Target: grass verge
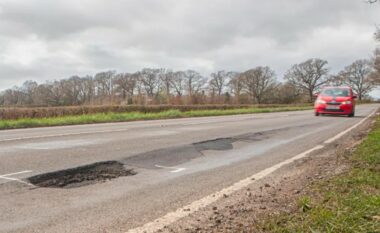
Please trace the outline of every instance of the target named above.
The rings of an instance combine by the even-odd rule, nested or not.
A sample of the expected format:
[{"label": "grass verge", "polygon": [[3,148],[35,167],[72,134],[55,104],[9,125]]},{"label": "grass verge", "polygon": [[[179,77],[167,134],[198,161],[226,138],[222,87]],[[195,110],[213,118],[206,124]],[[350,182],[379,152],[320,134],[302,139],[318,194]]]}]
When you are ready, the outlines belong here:
[{"label": "grass verge", "polygon": [[322,181],[311,188],[310,196],[304,196],[298,200],[299,211],[291,214],[285,214],[269,218],[262,223],[261,229],[270,232],[340,232],[380,232],[380,118],[378,118],[376,125],[365,140],[360,144],[349,158],[352,165],[348,172],[325,181]]},{"label": "grass verge", "polygon": [[298,106],[296,107],[288,107],[266,108],[247,108],[237,109],[215,110],[198,110],[182,112],[178,110],[171,110],[154,113],[129,112],[123,113],[102,113],[73,116],[68,116],[45,118],[28,118],[13,120],[0,120],[0,129],[12,129],[23,128],[42,127],[53,126],[72,125],[96,123],[119,122],[142,120],[170,119],[174,118],[195,117],[213,116],[232,115],[241,114],[260,113],[307,110],[313,108],[309,106]]}]

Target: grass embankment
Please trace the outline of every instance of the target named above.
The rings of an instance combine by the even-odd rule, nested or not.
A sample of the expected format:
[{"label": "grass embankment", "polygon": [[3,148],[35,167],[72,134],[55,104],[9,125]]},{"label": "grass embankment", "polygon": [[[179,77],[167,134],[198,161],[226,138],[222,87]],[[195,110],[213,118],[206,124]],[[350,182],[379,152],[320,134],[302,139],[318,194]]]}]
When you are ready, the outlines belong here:
[{"label": "grass embankment", "polygon": [[95,105],[67,106],[45,107],[0,107],[0,119],[5,120],[12,120],[28,118],[47,118],[69,116],[74,116],[103,113],[129,113],[133,112],[148,113],[157,113],[172,110],[178,110],[182,112],[192,111],[215,110],[229,110],[234,109],[257,108],[268,108],[291,107],[299,107],[314,106],[309,103],[304,103],[302,104],[292,104],[288,105],[284,104],[259,104],[255,105],[237,104],[192,105]]},{"label": "grass embankment", "polygon": [[0,129],[12,129],[21,128],[42,127],[53,126],[72,125],[96,123],[119,122],[142,120],[170,119],[174,118],[195,117],[211,116],[234,115],[238,114],[261,113],[305,110],[313,108],[309,106],[289,106],[287,107],[255,108],[230,109],[220,110],[201,110],[187,111],[183,112],[179,110],[171,110],[159,112],[146,113],[136,112],[114,113],[104,113],[88,114],[73,116],[52,117],[46,118],[27,118],[12,120],[0,120]]},{"label": "grass embankment", "polygon": [[295,213],[278,216],[265,221],[262,227],[270,232],[340,232],[380,232],[380,117],[374,129],[362,143],[357,148],[349,158],[352,165],[350,171],[346,173],[322,182],[314,186],[311,190],[312,195],[302,197],[298,202],[299,211]]}]

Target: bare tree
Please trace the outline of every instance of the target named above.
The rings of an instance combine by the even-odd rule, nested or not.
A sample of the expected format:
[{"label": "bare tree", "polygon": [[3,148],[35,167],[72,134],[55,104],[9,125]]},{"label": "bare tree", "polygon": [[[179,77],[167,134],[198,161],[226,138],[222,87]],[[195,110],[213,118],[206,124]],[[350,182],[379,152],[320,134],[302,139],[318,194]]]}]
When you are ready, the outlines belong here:
[{"label": "bare tree", "polygon": [[379,48],[375,50],[373,60],[373,64],[374,70],[373,77],[378,85],[380,85],[380,48]]},{"label": "bare tree", "polygon": [[40,100],[39,105],[56,106],[63,105],[64,103],[64,94],[62,86],[62,83],[58,81],[53,81],[55,82],[48,82],[45,84],[39,85],[38,89],[36,90],[39,95],[38,99]]},{"label": "bare tree", "polygon": [[38,85],[36,82],[32,81],[25,81],[21,87],[14,87],[10,89],[8,89],[0,93],[1,99],[1,104],[5,106],[29,106],[34,104],[34,95]]},{"label": "bare tree", "polygon": [[288,104],[294,103],[302,101],[302,90],[300,90],[293,85],[290,84],[286,82],[277,85],[272,93],[272,98],[274,98],[270,101],[273,103]]},{"label": "bare tree", "polygon": [[160,79],[162,84],[162,87],[165,93],[167,98],[169,98],[171,94],[172,86],[172,81],[174,77],[174,72],[173,72],[170,70],[164,69],[160,69],[159,76]]},{"label": "bare tree", "polygon": [[20,101],[20,94],[18,90],[12,89],[8,89],[3,92],[3,100],[2,100],[4,105],[7,106],[12,106],[17,105]]},{"label": "bare tree", "polygon": [[24,96],[23,105],[33,105],[35,101],[35,93],[38,87],[38,83],[34,81],[29,80],[29,81],[24,82],[20,89],[21,89],[22,93],[23,91]]},{"label": "bare tree", "polygon": [[116,75],[114,80],[115,90],[121,95],[123,100],[124,100],[133,96],[136,88],[137,82],[137,78],[135,74],[127,73],[121,73]]},{"label": "bare tree", "polygon": [[81,78],[81,82],[80,89],[82,98],[81,102],[84,103],[92,103],[95,96],[95,84],[94,80],[92,76],[87,75],[87,76]]},{"label": "bare tree", "polygon": [[372,65],[370,61],[366,60],[362,59],[364,60],[358,60],[354,62],[350,65],[346,67],[343,71],[341,71],[339,75],[340,75],[346,84],[350,85],[356,94],[358,95],[358,99],[360,100],[371,91],[375,88],[376,84],[375,81],[371,75],[373,71]]},{"label": "bare tree", "polygon": [[159,77],[160,69],[154,69],[146,68],[144,69],[138,73],[139,75],[139,80],[148,97],[153,97],[157,96],[161,85],[161,80]]},{"label": "bare tree", "polygon": [[262,101],[266,94],[273,88],[276,83],[276,79],[275,72],[268,67],[262,67],[260,66],[253,69],[248,70],[241,74],[242,80],[245,88],[250,97],[259,104],[263,102]]},{"label": "bare tree", "polygon": [[97,95],[102,96],[112,96],[113,94],[113,79],[116,72],[114,71],[107,71],[105,72],[101,72],[95,75],[96,89]]},{"label": "bare tree", "polygon": [[285,73],[285,78],[290,84],[307,91],[309,96],[309,101],[312,102],[313,98],[314,92],[324,85],[330,81],[328,74],[329,70],[326,66],[327,66],[328,62],[324,60],[316,58],[317,59],[310,59],[302,63],[294,65]]},{"label": "bare tree", "polygon": [[[222,103],[238,103],[250,101],[257,103],[289,103],[303,101],[307,94],[311,101],[313,93],[325,84],[346,84],[353,85],[360,99],[376,86],[380,84],[380,49],[375,51],[375,55],[371,62],[361,60],[354,63],[336,76],[328,76],[327,62],[320,59],[311,59],[291,67],[284,77],[288,82],[284,84],[277,83],[274,71],[267,67],[257,67],[243,73],[220,71],[211,74],[209,80],[194,70],[178,71],[174,72],[166,69],[144,69],[135,73],[121,73],[117,74],[113,71],[100,72],[94,76],[87,76],[83,77],[75,76],[65,79],[39,84],[33,81],[27,81],[20,87],[14,87],[0,93],[0,106],[50,106],[112,103],[116,100],[126,100],[130,103],[144,104],[151,103],[161,103],[165,95],[168,103],[172,101],[179,103]],[[207,89],[212,92],[206,93]],[[171,97],[176,94],[176,98]]]},{"label": "bare tree", "polygon": [[183,73],[184,74],[185,84],[185,89],[188,95],[191,97],[196,94],[197,94],[203,89],[205,84],[207,83],[207,79],[197,72],[193,70],[188,70]]},{"label": "bare tree", "polygon": [[216,95],[221,96],[229,80],[229,74],[223,70],[222,71],[218,71],[214,73],[210,74],[211,78],[209,81],[209,87],[212,92],[218,94]]},{"label": "bare tree", "polygon": [[82,91],[82,79],[78,76],[72,76],[71,78],[62,80],[61,79],[60,83],[64,97],[63,95],[63,105],[78,105],[83,104],[83,97],[84,93]]},{"label": "bare tree", "polygon": [[[380,41],[380,28],[379,25],[376,29],[375,35],[375,39],[379,41]],[[378,0],[367,0],[366,2],[370,4],[379,3],[380,1]]]},{"label": "bare tree", "polygon": [[181,97],[184,93],[185,87],[185,72],[181,71],[177,71],[177,72],[172,73],[171,85],[174,89],[177,96]]},{"label": "bare tree", "polygon": [[5,106],[5,91],[1,91],[3,92],[0,92],[0,106]]},{"label": "bare tree", "polygon": [[237,104],[238,103],[240,103],[240,97],[244,87],[244,82],[243,84],[242,76],[237,72],[229,72],[230,79],[228,85],[231,93],[235,96]]}]

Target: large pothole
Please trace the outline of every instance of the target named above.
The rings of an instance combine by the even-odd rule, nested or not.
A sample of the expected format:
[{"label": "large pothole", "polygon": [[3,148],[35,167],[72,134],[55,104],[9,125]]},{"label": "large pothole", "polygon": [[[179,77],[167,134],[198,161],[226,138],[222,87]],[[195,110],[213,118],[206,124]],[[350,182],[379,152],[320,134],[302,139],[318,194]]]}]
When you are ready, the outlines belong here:
[{"label": "large pothole", "polygon": [[115,161],[108,161],[104,162],[100,162],[70,169],[64,170],[38,175],[28,178],[28,181],[34,185],[41,187],[62,188],[72,188],[84,186],[113,179],[120,177],[133,175],[138,174],[132,169],[126,169],[125,164]]}]

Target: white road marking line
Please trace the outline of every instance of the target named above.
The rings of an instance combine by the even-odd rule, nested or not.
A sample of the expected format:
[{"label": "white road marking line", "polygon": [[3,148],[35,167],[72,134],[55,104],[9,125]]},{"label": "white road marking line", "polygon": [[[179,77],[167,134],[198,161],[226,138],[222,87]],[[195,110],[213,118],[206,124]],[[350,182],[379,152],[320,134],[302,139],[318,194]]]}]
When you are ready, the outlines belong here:
[{"label": "white road marking line", "polygon": [[187,169],[185,168],[179,168],[176,170],[170,172],[175,173],[181,172]]},{"label": "white road marking line", "polygon": [[173,173],[176,173],[186,170],[186,168],[169,167],[159,165],[155,165],[155,167],[160,168],[169,169],[173,170],[169,172]]},{"label": "white road marking line", "polygon": [[151,232],[155,232],[193,213],[215,202],[225,195],[229,195],[235,192],[244,188],[258,180],[263,178],[277,170],[283,166],[291,163],[299,159],[304,157],[312,152],[320,149],[325,146],[319,145],[298,155],[282,162],[253,175],[238,182],[229,187],[223,189],[215,193],[209,195],[186,206],[180,208],[173,212],[169,213],[164,216],[157,219],[140,227],[127,231],[127,233],[140,233],[144,232],[148,233]]},{"label": "white road marking line", "polygon": [[38,139],[54,137],[73,136],[91,134],[104,133],[121,132],[125,131],[129,131],[129,129],[121,129],[119,130],[108,130],[100,131],[84,132],[74,133],[60,134],[56,134],[40,136],[21,137],[17,138],[4,139],[0,140],[0,142],[4,142],[15,141],[31,139]]},{"label": "white road marking line", "polygon": [[[173,212],[168,213],[164,216],[157,219],[151,222],[147,223],[140,227],[131,229],[126,233],[143,233],[155,232],[193,213],[213,203],[214,203],[225,195],[229,195],[235,192],[244,188],[258,180],[263,178],[274,172],[280,168],[302,158],[306,157],[310,153],[318,150],[324,148],[324,145],[318,145],[310,149],[291,158],[277,164],[271,167],[265,169],[260,172],[255,174],[236,183],[215,193],[211,194],[188,205],[180,208]],[[355,125],[344,131],[344,134],[340,133],[332,138],[325,141],[324,143],[331,142],[341,137],[346,133],[347,133],[361,124],[367,119],[373,115],[377,110],[377,109]]]},{"label": "white road marking line", "polygon": [[356,124],[340,133],[329,139],[323,142],[326,144],[332,143],[334,141],[340,138],[346,134],[347,133],[354,129],[365,121],[377,112],[377,110],[376,108],[373,112]]},{"label": "white road marking line", "polygon": [[12,178],[8,176],[10,176],[22,174],[29,173],[33,171],[26,170],[28,171],[24,171],[13,173],[8,174],[0,175],[0,179],[3,179],[11,181],[15,181],[20,183],[25,184],[29,186],[33,186],[34,188],[34,185],[29,183],[16,178]]},{"label": "white road marking line", "polygon": [[0,175],[0,177],[6,177],[16,175],[27,173],[31,173],[33,171],[27,170],[25,171],[24,171],[13,173],[2,175]]},{"label": "white road marking line", "polygon": [[0,176],[0,179],[3,179],[11,181],[15,181],[20,183],[25,184],[29,186],[33,186],[34,188],[34,185],[30,183],[20,180],[21,179],[6,177]]}]

